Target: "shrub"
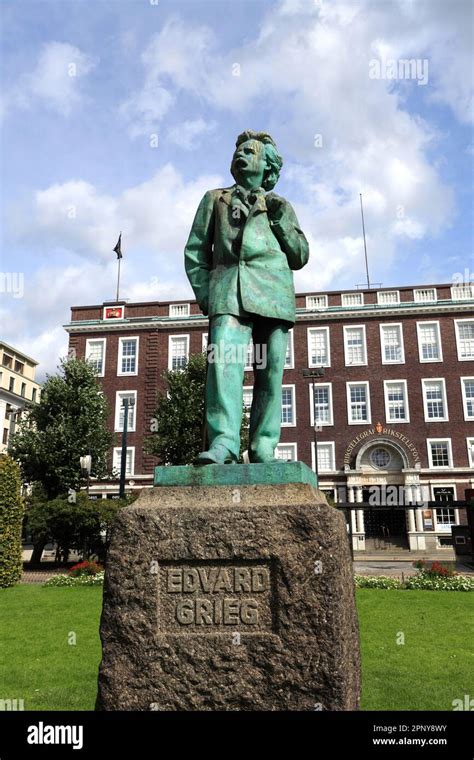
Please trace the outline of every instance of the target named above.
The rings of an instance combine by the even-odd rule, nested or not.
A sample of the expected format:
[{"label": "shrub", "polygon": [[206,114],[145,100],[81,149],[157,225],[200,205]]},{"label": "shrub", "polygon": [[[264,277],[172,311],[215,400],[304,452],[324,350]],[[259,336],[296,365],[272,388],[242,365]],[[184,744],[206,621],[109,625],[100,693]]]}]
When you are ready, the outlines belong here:
[{"label": "shrub", "polygon": [[474,591],[474,577],[455,574],[446,576],[440,575],[434,575],[429,572],[422,571],[417,574],[406,579],[405,588],[410,590],[433,590],[456,591]]},{"label": "shrub", "polygon": [[65,575],[63,574],[53,576],[42,586],[54,586],[68,587],[89,586],[102,586],[104,579],[104,572],[102,571],[92,575],[83,574],[78,576]]},{"label": "shrub", "polygon": [[455,571],[437,561],[434,561],[429,564],[425,560],[421,559],[413,563],[413,566],[417,568],[419,572],[431,577],[453,577],[457,574]]},{"label": "shrub", "polygon": [[69,571],[69,575],[72,577],[89,576],[93,576],[102,571],[103,571],[103,567],[98,563],[91,561],[86,560],[73,566]]},{"label": "shrub", "polygon": [[357,588],[369,588],[392,589],[396,589],[401,587],[401,581],[396,578],[384,576],[367,576],[355,575],[354,578],[355,584]]},{"label": "shrub", "polygon": [[21,536],[24,511],[24,504],[21,495],[21,485],[20,470],[18,465],[9,455],[0,455],[0,587],[11,587],[21,579],[22,569],[22,549]]}]

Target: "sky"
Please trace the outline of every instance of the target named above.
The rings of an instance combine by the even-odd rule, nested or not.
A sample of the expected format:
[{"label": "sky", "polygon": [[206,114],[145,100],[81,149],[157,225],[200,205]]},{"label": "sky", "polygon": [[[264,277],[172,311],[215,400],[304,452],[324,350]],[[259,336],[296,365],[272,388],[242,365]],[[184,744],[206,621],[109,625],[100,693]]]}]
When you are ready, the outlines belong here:
[{"label": "sky", "polygon": [[122,296],[132,301],[192,298],[184,272],[183,251],[198,203],[206,190],[233,184],[229,168],[237,134],[248,128],[271,132],[285,161],[276,192],[291,201],[310,244],[310,263],[294,276],[297,291],[351,288],[366,281],[359,194],[363,196],[371,281],[387,287],[474,279],[472,193],[474,163],[472,90],[473,4],[459,0],[219,0],[0,0],[2,88],[0,146],[1,195],[0,272],[0,338],[40,361],[39,378],[54,370],[67,349],[66,324],[72,305],[94,304],[115,298],[117,263],[113,249],[122,230]]}]

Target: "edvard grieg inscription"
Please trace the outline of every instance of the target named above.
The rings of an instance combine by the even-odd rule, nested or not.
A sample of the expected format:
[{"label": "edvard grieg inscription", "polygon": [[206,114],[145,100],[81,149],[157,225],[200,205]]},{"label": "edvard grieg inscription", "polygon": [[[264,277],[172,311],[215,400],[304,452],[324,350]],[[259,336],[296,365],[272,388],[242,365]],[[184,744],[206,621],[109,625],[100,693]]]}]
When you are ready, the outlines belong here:
[{"label": "edvard grieg inscription", "polygon": [[272,562],[232,564],[215,561],[202,561],[194,563],[165,563],[160,565],[160,582],[158,608],[159,629],[160,633],[220,633],[238,631],[242,633],[271,633],[274,627],[274,610],[272,606]]}]

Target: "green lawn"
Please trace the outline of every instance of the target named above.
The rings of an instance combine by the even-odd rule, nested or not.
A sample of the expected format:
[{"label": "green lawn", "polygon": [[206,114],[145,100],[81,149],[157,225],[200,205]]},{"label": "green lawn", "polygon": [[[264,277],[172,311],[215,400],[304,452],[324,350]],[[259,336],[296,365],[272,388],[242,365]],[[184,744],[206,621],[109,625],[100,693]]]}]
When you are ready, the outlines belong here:
[{"label": "green lawn", "polygon": [[[474,678],[473,630],[474,614],[474,594],[458,592],[397,591],[360,589],[357,593],[361,629],[363,672],[362,709],[452,710],[452,700],[472,693]],[[25,709],[93,709],[96,692],[97,669],[100,658],[98,627],[101,605],[101,588],[46,588],[30,585],[21,585],[11,589],[0,590],[0,699],[24,699]],[[404,634],[405,644],[397,644],[400,634]],[[69,644],[75,634],[76,645]]]}]

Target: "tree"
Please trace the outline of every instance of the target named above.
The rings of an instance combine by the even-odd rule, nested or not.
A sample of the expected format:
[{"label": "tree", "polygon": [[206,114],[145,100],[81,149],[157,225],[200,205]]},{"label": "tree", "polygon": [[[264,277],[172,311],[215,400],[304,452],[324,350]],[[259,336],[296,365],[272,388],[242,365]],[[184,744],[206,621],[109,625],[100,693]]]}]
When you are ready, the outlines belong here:
[{"label": "tree", "polygon": [[21,579],[22,569],[22,546],[21,537],[24,512],[24,506],[21,494],[21,481],[19,465],[9,455],[0,455],[0,587],[8,587],[13,585]]},{"label": "tree", "polygon": [[49,499],[65,493],[70,489],[78,490],[81,484],[80,456],[90,453],[92,458],[91,477],[103,477],[106,473],[107,452],[112,444],[113,436],[107,429],[108,404],[90,363],[79,359],[63,359],[60,364],[58,375],[49,376],[42,390],[40,402],[27,408],[27,413],[21,422],[11,444],[11,456],[20,463],[24,480],[40,483]]},{"label": "tree", "polygon": [[[156,410],[151,427],[152,434],[145,441],[145,452],[159,457],[163,464],[180,465],[191,464],[203,447],[203,428],[206,373],[206,354],[191,355],[185,369],[164,372],[163,377],[168,389],[158,393]],[[241,439],[241,450],[247,449],[248,433],[248,416],[244,409]]]}]

